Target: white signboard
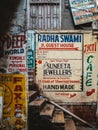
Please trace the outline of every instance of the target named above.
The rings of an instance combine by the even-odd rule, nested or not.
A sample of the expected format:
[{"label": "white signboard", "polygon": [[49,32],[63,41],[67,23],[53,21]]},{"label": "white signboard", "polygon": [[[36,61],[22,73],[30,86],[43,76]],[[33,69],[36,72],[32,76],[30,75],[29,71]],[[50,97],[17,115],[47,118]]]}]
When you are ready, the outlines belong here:
[{"label": "white signboard", "polygon": [[44,92],[78,92],[83,90],[81,83],[82,81],[82,59],[82,45],[83,47],[82,38],[82,34],[69,34],[65,33],[67,34],[36,34],[36,39],[37,43],[36,48],[37,54],[36,52],[37,64],[37,75],[36,79],[39,85]]},{"label": "white signboard", "polygon": [[[81,69],[82,60],[68,60],[64,59],[66,60],[52,59],[54,60],[42,60],[42,63],[41,60],[38,60],[37,62],[37,66],[38,70],[37,75],[38,83],[39,83],[41,87],[44,92],[73,92],[82,91],[81,79],[82,77],[82,67]],[[78,67],[77,69],[77,65],[78,63]]]},{"label": "white signboard", "polygon": [[36,36],[36,42],[37,40],[36,49],[37,53],[36,58],[41,59],[70,59],[74,60],[72,59],[78,59],[76,60],[82,59],[82,53],[81,55],[82,49],[82,35],[80,34],[39,34],[37,35]]},{"label": "white signboard", "polygon": [[27,63],[26,54],[27,56],[26,52],[26,48],[27,44],[25,42],[26,38],[25,34],[20,34],[14,35],[6,34],[5,37],[4,35],[0,41],[1,46],[0,44],[0,46],[3,51],[2,55],[3,54],[1,57],[2,61],[0,64],[0,68],[2,68],[2,71],[5,73],[12,73],[16,72],[23,73],[27,73],[27,65],[26,61]]},{"label": "white signboard", "polygon": [[97,95],[96,97],[97,92],[98,80],[98,68],[97,61],[98,63],[97,52],[98,48],[97,44],[97,40],[92,35],[92,31],[87,32],[87,31],[82,33],[79,31],[75,31],[72,33],[66,31],[64,32],[59,32],[61,33],[55,32],[50,32],[52,33],[47,32],[43,32],[39,33],[36,34],[36,81],[39,86],[42,93],[43,94],[50,99],[61,102],[95,102],[97,99]]}]

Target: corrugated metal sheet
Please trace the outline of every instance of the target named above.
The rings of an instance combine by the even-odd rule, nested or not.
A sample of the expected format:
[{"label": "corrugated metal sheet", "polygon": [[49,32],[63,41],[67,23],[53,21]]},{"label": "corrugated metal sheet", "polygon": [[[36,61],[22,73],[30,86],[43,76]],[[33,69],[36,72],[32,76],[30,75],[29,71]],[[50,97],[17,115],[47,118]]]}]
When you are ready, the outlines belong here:
[{"label": "corrugated metal sheet", "polygon": [[50,3],[43,1],[37,1],[30,3],[30,28],[33,29],[53,29],[57,30],[55,29],[60,29],[60,5],[58,1],[57,3],[57,0],[55,2],[51,1]]}]

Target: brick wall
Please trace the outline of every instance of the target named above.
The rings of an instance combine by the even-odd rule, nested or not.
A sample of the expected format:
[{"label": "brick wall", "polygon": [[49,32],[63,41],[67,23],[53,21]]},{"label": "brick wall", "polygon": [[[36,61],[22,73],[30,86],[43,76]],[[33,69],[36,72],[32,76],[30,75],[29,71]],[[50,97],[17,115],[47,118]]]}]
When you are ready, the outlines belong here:
[{"label": "brick wall", "polygon": [[68,104],[64,105],[65,104],[61,105],[65,108],[79,117],[90,123],[95,123],[97,121],[96,116],[96,106],[97,108],[96,103],[89,103],[91,104],[87,103],[82,103],[78,104],[80,103],[76,103],[74,104],[70,104],[66,105]]}]

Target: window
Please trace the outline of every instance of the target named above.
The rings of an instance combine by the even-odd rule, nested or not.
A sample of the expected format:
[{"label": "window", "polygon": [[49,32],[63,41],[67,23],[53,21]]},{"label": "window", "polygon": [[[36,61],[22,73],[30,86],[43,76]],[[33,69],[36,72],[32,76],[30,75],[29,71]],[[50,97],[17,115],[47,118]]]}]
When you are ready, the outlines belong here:
[{"label": "window", "polygon": [[35,1],[37,2],[30,3],[30,24],[29,24],[31,29],[45,29],[43,30],[49,29],[47,30],[53,29],[55,30],[60,29],[60,23],[61,25],[60,20],[60,6],[59,2],[56,2],[56,0],[55,1],[53,0],[53,2],[45,2],[45,1],[41,3],[42,2]]}]

